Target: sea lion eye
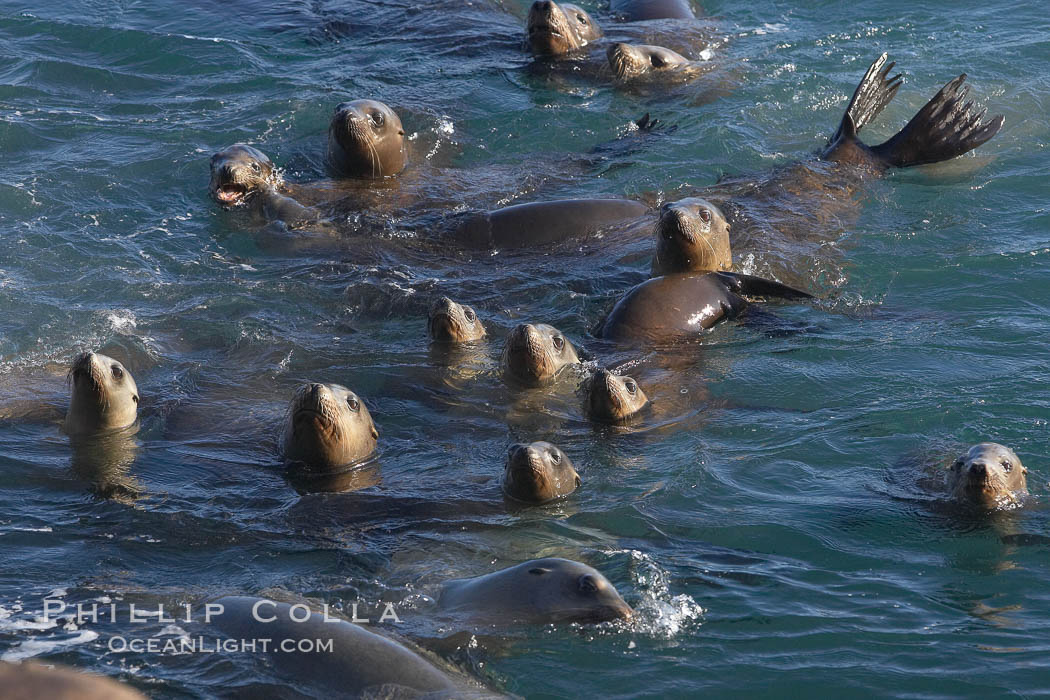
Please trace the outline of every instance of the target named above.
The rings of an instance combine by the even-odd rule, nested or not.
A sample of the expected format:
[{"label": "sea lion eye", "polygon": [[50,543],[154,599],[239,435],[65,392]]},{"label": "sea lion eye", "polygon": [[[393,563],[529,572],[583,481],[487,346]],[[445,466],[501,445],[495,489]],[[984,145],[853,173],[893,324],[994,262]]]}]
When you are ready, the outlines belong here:
[{"label": "sea lion eye", "polygon": [[698,213],[701,220],[706,223],[710,223],[712,216],[710,210],[705,208],[701,208]]},{"label": "sea lion eye", "polygon": [[665,63],[662,57],[654,54],[650,56],[651,65],[656,68],[664,67]]},{"label": "sea lion eye", "polygon": [[578,22],[583,25],[586,25],[588,22],[587,18],[583,15],[578,14],[577,17]]},{"label": "sea lion eye", "polygon": [[598,586],[596,581],[593,576],[589,574],[585,574],[579,578],[579,589],[582,593],[591,594],[598,592]]},{"label": "sea lion eye", "polygon": [[261,168],[258,162],[253,161],[250,165],[251,165],[252,170],[256,173],[260,173],[261,172]]},{"label": "sea lion eye", "polygon": [[625,381],[625,386],[628,392],[632,395],[636,394],[637,388],[637,384],[633,380],[629,379]]},{"label": "sea lion eye", "polygon": [[1008,472],[1012,470],[1012,464],[1007,460],[1002,460],[1001,465],[1003,466],[1004,470]]},{"label": "sea lion eye", "polygon": [[112,374],[115,379],[120,380],[124,377],[124,372],[121,367],[117,365],[112,365],[111,370]]},{"label": "sea lion eye", "polygon": [[465,316],[470,323],[474,323],[476,320],[476,314],[471,308],[467,307],[464,310]]},{"label": "sea lion eye", "polygon": [[559,336],[552,336],[552,343],[557,351],[562,351],[564,347],[565,343],[563,338]]},{"label": "sea lion eye", "polygon": [[558,452],[554,451],[550,451],[549,454],[552,463],[556,465],[560,464],[562,460],[561,456]]},{"label": "sea lion eye", "polygon": [[350,409],[355,412],[359,411],[360,405],[359,401],[356,398],[352,397],[347,397],[347,403]]},{"label": "sea lion eye", "polygon": [[376,126],[382,126],[384,122],[384,118],[381,112],[375,112],[370,115],[372,120]]}]

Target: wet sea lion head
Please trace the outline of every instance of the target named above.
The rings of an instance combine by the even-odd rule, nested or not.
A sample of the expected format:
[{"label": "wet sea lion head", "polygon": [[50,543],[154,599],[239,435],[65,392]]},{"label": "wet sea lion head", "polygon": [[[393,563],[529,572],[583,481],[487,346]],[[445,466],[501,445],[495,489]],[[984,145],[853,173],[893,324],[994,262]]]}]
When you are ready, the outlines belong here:
[{"label": "wet sea lion head", "polygon": [[70,434],[81,434],[125,428],[136,422],[139,399],[139,393],[134,379],[129,371],[119,362],[105,355],[86,351],[75,358],[68,374],[72,395],[69,409],[65,422],[65,431]]},{"label": "wet sea lion head", "polygon": [[706,200],[698,198],[688,198],[662,205],[656,231],[656,252],[653,262],[653,275],[663,275],[678,272],[706,272],[729,270],[733,264],[729,236],[730,227],[720,209]]},{"label": "wet sea lion head", "polygon": [[629,44],[620,42],[612,45],[607,49],[607,58],[610,66],[618,78],[623,79],[635,77],[647,74],[678,71],[693,66],[693,62],[676,52],[659,46],[635,44]]},{"label": "wet sea lion head", "polygon": [[368,457],[375,450],[378,433],[367,407],[353,391],[336,384],[307,383],[298,389],[292,399],[289,407],[283,439],[283,451],[285,459],[318,470],[332,470],[358,462]]},{"label": "wet sea lion head", "polygon": [[209,189],[212,196],[217,202],[227,208],[245,204],[254,194],[263,189],[280,185],[280,179],[270,159],[256,148],[243,144],[235,144],[213,155],[210,164],[211,175]]},{"label": "wet sea lion head", "polygon": [[405,134],[400,118],[390,107],[379,101],[363,99],[341,103],[337,106],[330,123],[328,145],[328,159],[331,167],[341,175],[348,177],[379,179],[396,175],[404,169],[406,161]]},{"label": "wet sea lion head", "polygon": [[569,494],[581,485],[581,480],[572,463],[562,450],[549,442],[534,442],[530,444],[515,444],[508,452],[502,484],[504,493],[516,500],[528,503],[541,504]]},{"label": "wet sea lion head", "polygon": [[428,331],[433,341],[456,343],[467,342],[481,339],[487,334],[484,327],[473,308],[459,304],[447,297],[440,297],[431,307],[428,320]]},{"label": "wet sea lion head", "polygon": [[520,324],[511,333],[506,342],[501,359],[502,367],[505,375],[526,386],[540,386],[550,381],[566,366],[581,362],[573,345],[558,329],[546,324]]},{"label": "wet sea lion head", "polygon": [[534,601],[537,615],[548,621],[597,622],[632,618],[633,611],[605,576],[593,568],[582,563],[560,558],[545,558],[524,563],[510,570],[522,578],[520,583],[527,600]]},{"label": "wet sea lion head", "polygon": [[543,56],[561,56],[579,49],[602,36],[601,28],[585,10],[573,4],[559,4],[551,0],[536,0],[531,6],[527,21],[527,40],[533,53]]},{"label": "wet sea lion head", "polygon": [[972,447],[964,454],[958,457],[949,469],[948,483],[952,498],[961,502],[987,509],[994,509],[1016,504],[1019,498],[1027,493],[1026,475],[1027,471],[1014,451],[998,443],[981,443]]},{"label": "wet sea lion head", "polygon": [[598,370],[587,384],[587,405],[590,415],[597,420],[616,423],[623,422],[635,415],[649,403],[645,393],[633,378],[614,374],[605,368]]}]

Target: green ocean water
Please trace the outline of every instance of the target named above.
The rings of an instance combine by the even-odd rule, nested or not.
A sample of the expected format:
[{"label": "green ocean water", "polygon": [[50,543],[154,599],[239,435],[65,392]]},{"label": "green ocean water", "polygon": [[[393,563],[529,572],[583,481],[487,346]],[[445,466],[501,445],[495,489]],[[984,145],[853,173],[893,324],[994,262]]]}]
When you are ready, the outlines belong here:
[{"label": "green ocean water", "polygon": [[[156,697],[311,696],[311,691],[244,657],[116,653],[107,640],[129,631],[118,621],[64,627],[40,621],[44,599],[173,605],[274,587],[332,602],[393,601],[404,614],[397,631],[500,690],[528,697],[1035,697],[1050,693],[1048,389],[1050,18],[1032,3],[703,3],[717,79],[663,90],[625,91],[607,81],[536,71],[522,41],[527,3],[347,2],[0,3],[0,390],[7,400],[64,401],[63,369],[79,350],[100,349],[128,365],[144,399],[127,471],[137,498],[104,498],[77,467],[67,438],[53,425],[18,421],[0,423],[0,658],[48,660],[108,674]],[[295,181],[323,180],[326,127],[334,105],[346,99],[379,98],[400,112],[413,147],[406,184],[450,208],[491,207],[540,199],[621,196],[667,201],[726,176],[760,172],[806,157],[825,143],[868,63],[885,50],[906,76],[899,95],[863,136],[872,144],[893,134],[943,83],[965,71],[980,102],[1007,120],[997,138],[956,162],[891,173],[860,191],[853,219],[812,221],[820,251],[798,271],[821,302],[768,307],[759,321],[713,329],[663,401],[672,415],[627,432],[592,427],[565,385],[523,403],[503,387],[494,368],[506,331],[524,320],[552,323],[595,355],[628,362],[632,352],[598,342],[589,333],[618,295],[648,275],[651,239],[473,256],[406,244],[395,220],[388,235],[315,248],[290,245],[208,198],[208,157],[234,141],[259,146]],[[463,636],[434,622],[433,599],[447,578],[474,576],[544,555],[579,559],[601,570],[640,613],[632,625],[521,627]],[[294,387],[311,380],[341,382],[364,397],[381,431],[376,484],[352,493],[301,493],[282,473],[275,449],[278,427]],[[982,517],[947,507],[922,485],[921,463],[988,439],[1012,446],[1028,467],[1032,501],[1017,511]],[[574,459],[585,485],[559,505],[527,510],[506,508],[497,483],[508,444],[541,438],[557,443]],[[470,373],[449,374],[426,346],[425,313],[442,293],[475,306],[494,336]],[[581,167],[573,157],[618,137],[645,111],[671,126],[636,148]],[[618,25],[602,4],[587,3],[610,37],[657,37],[674,29]],[[157,621],[140,634],[182,635]],[[764,272],[763,259],[744,256],[740,268]]]}]

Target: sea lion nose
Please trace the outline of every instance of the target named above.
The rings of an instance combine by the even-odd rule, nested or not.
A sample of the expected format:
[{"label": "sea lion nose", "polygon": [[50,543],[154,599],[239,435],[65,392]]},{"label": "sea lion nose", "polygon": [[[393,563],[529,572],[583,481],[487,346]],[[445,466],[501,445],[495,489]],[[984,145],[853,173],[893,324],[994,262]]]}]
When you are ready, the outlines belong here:
[{"label": "sea lion nose", "polygon": [[309,386],[309,391],[311,398],[315,399],[319,398],[324,388],[324,385],[319,383],[311,383]]},{"label": "sea lion nose", "polygon": [[987,474],[987,467],[986,463],[982,462],[974,462],[970,468],[970,474],[976,477],[985,477]]},{"label": "sea lion nose", "polygon": [[549,11],[554,3],[549,0],[537,0],[533,4],[533,9],[537,11]]}]

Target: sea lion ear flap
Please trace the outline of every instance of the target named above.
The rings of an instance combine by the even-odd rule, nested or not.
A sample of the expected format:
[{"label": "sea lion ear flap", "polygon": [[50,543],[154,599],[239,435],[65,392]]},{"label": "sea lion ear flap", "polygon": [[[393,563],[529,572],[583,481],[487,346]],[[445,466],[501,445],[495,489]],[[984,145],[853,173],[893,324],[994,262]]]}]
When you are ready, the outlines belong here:
[{"label": "sea lion ear flap", "polygon": [[374,440],[379,438],[379,433],[377,429],[373,424],[372,428],[371,429],[371,434]]}]

